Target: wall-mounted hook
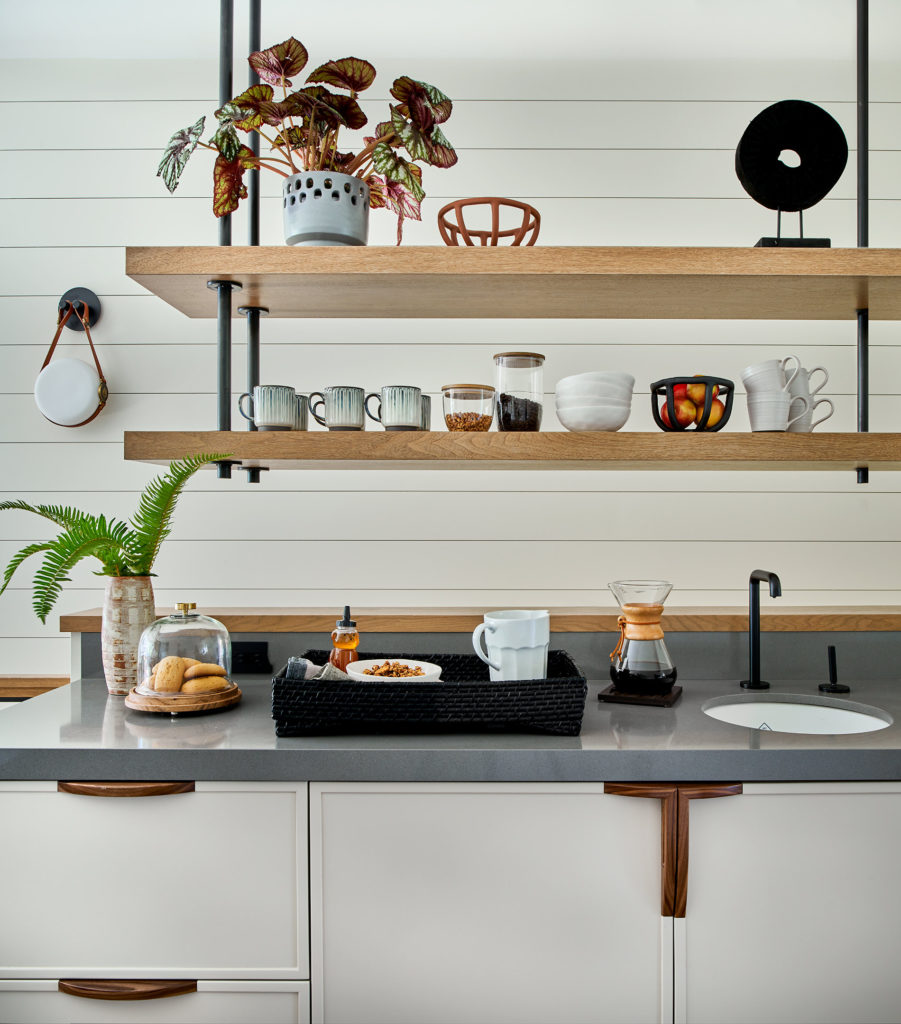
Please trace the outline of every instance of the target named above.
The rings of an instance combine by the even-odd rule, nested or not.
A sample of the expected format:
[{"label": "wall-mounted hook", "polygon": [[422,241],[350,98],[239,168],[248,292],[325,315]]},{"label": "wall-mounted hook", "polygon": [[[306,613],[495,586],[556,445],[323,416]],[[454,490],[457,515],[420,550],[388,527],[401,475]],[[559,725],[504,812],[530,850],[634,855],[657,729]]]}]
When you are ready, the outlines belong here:
[{"label": "wall-mounted hook", "polygon": [[[58,309],[64,312],[70,303],[76,306],[76,313],[87,316],[89,327],[94,327],[101,315],[101,302],[98,296],[88,288],[76,287],[68,290],[61,297],[58,304]],[[72,330],[83,332],[84,328],[78,317],[74,315],[66,323],[66,327]]]}]

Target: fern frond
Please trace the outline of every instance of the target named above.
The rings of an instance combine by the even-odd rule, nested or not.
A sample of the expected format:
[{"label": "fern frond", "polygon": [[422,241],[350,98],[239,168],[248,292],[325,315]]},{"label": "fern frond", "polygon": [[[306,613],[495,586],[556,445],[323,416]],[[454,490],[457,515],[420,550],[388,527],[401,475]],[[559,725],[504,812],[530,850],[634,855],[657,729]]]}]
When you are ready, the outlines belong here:
[{"label": "fern frond", "polygon": [[135,575],[149,575],[163,541],[170,531],[172,518],[179,495],[187,482],[194,473],[205,465],[227,459],[229,455],[221,454],[198,455],[172,462],[168,473],[156,478],[149,483],[142,493],[137,511],[132,518],[133,567]]},{"label": "fern frond", "polygon": [[45,505],[32,505],[21,500],[0,502],[0,511],[7,510],[19,510],[28,511],[48,519],[62,527],[68,528],[91,517],[77,509],[68,507]]},{"label": "fern frond", "polygon": [[61,593],[63,583],[70,581],[68,574],[81,559],[93,555],[99,557],[99,552],[109,549],[124,549],[130,532],[126,523],[112,521],[108,524],[102,516],[87,522],[77,523],[50,542],[43,562],[34,579],[33,592],[33,609],[43,623]]},{"label": "fern frond", "polygon": [[3,579],[3,583],[0,587],[0,595],[6,590],[11,580],[14,573],[18,567],[26,558],[43,550],[47,550],[52,546],[52,542],[39,542],[30,545],[24,548],[14,555],[4,572]]}]

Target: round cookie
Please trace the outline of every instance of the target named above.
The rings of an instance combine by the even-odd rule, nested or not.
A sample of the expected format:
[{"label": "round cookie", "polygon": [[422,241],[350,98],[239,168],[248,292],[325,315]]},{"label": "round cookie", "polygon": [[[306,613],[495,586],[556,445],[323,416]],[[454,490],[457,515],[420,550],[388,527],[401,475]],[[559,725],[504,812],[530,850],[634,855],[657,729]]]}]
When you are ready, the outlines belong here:
[{"label": "round cookie", "polygon": [[185,681],[181,688],[181,693],[198,693],[213,692],[227,688],[230,684],[228,679],[221,675],[209,675],[193,678]]},{"label": "round cookie", "polygon": [[155,671],[155,690],[165,692],[176,692],[181,689],[185,671],[183,659],[176,656],[169,656],[161,660]]},{"label": "round cookie", "polygon": [[184,680],[189,680],[204,676],[226,676],[226,668],[214,663],[204,663],[194,662],[191,666],[187,668],[184,674]]}]

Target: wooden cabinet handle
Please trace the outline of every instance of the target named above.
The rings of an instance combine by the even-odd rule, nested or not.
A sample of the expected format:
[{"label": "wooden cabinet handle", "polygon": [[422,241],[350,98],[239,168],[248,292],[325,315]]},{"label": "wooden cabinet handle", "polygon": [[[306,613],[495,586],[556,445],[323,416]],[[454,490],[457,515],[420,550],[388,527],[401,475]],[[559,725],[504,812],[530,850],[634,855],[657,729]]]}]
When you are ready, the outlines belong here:
[{"label": "wooden cabinet handle", "polygon": [[689,841],[689,802],[694,799],[708,799],[742,794],[741,783],[605,783],[604,794],[642,798],[659,799],[661,803],[661,917],[685,918],[687,905]]},{"label": "wooden cabinet handle", "polygon": [[170,997],[197,991],[197,982],[193,980],[111,980],[89,979],[60,979],[58,983],[58,991],[82,998],[125,1001],[145,1000]]},{"label": "wooden cabinet handle", "polygon": [[146,797],[195,792],[195,781],[155,782],[94,782],[58,781],[57,791],[97,797]]}]

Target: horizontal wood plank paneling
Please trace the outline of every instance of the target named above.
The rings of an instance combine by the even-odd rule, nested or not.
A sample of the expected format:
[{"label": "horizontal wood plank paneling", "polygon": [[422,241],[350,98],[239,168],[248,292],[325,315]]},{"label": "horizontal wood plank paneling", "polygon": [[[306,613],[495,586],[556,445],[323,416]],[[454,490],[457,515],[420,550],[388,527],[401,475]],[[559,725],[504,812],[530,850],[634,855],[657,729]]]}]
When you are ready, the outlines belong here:
[{"label": "horizontal wood plank paneling", "polygon": [[[686,473],[674,466],[658,473],[272,472],[254,489],[239,471],[230,482],[202,473],[190,483],[159,562],[155,589],[161,607],[188,597],[208,606],[338,605],[609,607],[606,581],[625,575],[665,575],[677,585],[667,609],[702,604],[746,608],[748,571],[759,563],[779,572],[792,605],[897,604],[899,474],[874,473],[865,489],[850,474]],[[0,62],[5,133],[0,168],[0,304],[1,336],[0,493],[127,517],[156,468],[122,460],[124,430],[208,429],[215,423],[215,327],[210,321],[189,321],[124,275],[124,245],[215,245],[208,155],[197,153],[176,196],[168,197],[154,172],[167,136],[216,106],[215,25],[208,49],[191,59],[117,61],[101,58]],[[531,201],[542,211],[541,245],[747,245],[775,230],[775,217],[746,198],[732,171],[734,147],[745,126],[765,105],[790,95],[810,98],[839,118],[853,152],[839,188],[805,217],[806,233],[828,235],[836,246],[854,245],[854,68],[850,59],[688,61],[657,55],[645,61],[587,59],[551,52],[541,61],[412,58],[398,36],[398,56],[376,60],[380,76],[364,103],[371,118],[382,119],[392,77],[417,73],[453,96],[456,109],[447,130],[462,159],[450,172],[426,168],[423,222],[406,225],[405,245],[438,245],[435,213],[445,200],[468,194],[508,194]],[[262,376],[307,392],[328,383],[417,383],[433,395],[434,423],[441,427],[438,387],[469,377],[491,381],[493,352],[523,348],[546,353],[547,427],[554,428],[552,392],[558,377],[593,368],[626,369],[638,378],[629,430],[651,430],[647,382],[674,373],[714,372],[735,379],[749,362],[796,352],[807,365],[826,365],[837,410],[830,428],[854,429],[854,323],[707,320],[678,321],[270,320],[263,323]],[[113,392],[109,407],[88,427],[68,431],[43,421],[30,398],[33,381],[51,335],[58,295],[79,283],[100,293],[105,314],[94,334]],[[896,246],[901,238],[901,74],[896,63],[875,60],[871,68],[871,245]],[[0,599],[0,666],[5,674],[67,674],[69,645],[55,614],[44,628],[32,613],[28,566]],[[871,429],[898,430],[901,395],[901,324],[872,323]],[[264,42],[295,32],[318,54],[326,23],[317,11],[299,29],[295,5],[266,0]],[[98,605],[103,585],[86,563],[76,569],[56,611],[67,612]],[[43,522],[18,512],[0,515],[0,561],[42,533]],[[263,243],[281,245],[278,181],[264,178]],[[394,218],[374,212],[370,243],[393,245]],[[234,323],[233,392],[243,388],[243,325]],[[748,429],[743,397],[738,394],[730,430]],[[245,239],[246,215],[242,210],[232,224],[236,244]],[[86,358],[85,346],[68,344],[59,354]],[[335,579],[335,549],[348,570]]]}]

